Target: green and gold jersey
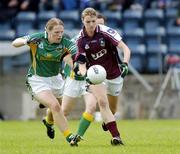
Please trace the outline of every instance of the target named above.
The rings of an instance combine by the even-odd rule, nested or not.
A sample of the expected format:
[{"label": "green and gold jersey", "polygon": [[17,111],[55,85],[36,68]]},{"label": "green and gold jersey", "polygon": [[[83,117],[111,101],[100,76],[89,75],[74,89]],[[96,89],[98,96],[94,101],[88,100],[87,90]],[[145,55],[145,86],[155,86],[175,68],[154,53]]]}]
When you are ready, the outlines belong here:
[{"label": "green and gold jersey", "polygon": [[[86,78],[84,77],[79,75],[75,75],[74,71],[72,70],[71,69],[69,65],[67,64],[65,64],[63,72],[64,72],[65,77],[69,76],[70,77],[76,80],[83,80]],[[71,41],[75,44],[76,48],[76,50],[73,50],[71,53],[72,56],[75,56],[77,51],[77,48],[76,44],[77,36],[71,39]]]},{"label": "green and gold jersey", "polygon": [[61,43],[56,43],[50,44],[48,41],[46,32],[41,32],[43,33],[36,33],[24,37],[30,40],[35,38],[40,39],[40,42],[37,44],[30,43],[29,46],[30,47],[31,59],[32,64],[31,65],[28,72],[28,76],[34,75],[36,74],[40,76],[47,77],[49,77],[54,76],[58,74],[60,69],[62,60],[65,54],[66,55],[67,54],[76,52],[76,47],[74,43],[68,39],[64,37],[63,36],[60,42]]}]

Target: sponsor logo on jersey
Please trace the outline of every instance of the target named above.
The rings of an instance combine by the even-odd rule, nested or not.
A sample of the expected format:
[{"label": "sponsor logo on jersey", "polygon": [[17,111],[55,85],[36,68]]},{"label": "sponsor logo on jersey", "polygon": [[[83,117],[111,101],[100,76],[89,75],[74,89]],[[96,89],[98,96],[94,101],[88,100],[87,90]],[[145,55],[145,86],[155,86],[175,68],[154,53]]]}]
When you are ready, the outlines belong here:
[{"label": "sponsor logo on jersey", "polygon": [[99,59],[101,57],[107,53],[107,50],[106,49],[102,49],[102,50],[98,52],[95,54],[91,54],[92,58],[95,60]]},{"label": "sponsor logo on jersey", "polygon": [[52,58],[54,56],[52,54],[48,53],[46,54],[46,58]]},{"label": "sponsor logo on jersey", "polygon": [[96,43],[98,41],[96,40],[92,40],[91,43]]}]

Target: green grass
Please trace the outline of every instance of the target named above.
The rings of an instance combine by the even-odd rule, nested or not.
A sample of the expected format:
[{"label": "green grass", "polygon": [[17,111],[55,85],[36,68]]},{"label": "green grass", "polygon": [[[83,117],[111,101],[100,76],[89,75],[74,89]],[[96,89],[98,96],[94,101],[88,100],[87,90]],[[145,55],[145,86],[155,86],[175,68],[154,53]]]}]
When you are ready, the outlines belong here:
[{"label": "green grass", "polygon": [[[118,146],[114,147],[110,145],[110,141],[111,137],[109,133],[102,131],[101,127],[101,123],[93,122],[88,131],[85,136],[84,135],[85,140],[80,142],[78,147],[70,147],[65,140],[61,133],[60,133],[56,127],[56,136],[54,140],[47,138],[44,126],[38,121],[30,121],[26,122],[18,121],[6,121],[0,122],[0,154],[180,154],[180,121],[178,120],[142,120],[124,120],[118,122],[118,126],[121,132],[122,138],[126,146]],[[76,131],[78,125],[78,121],[70,121],[69,125],[72,131]]]}]

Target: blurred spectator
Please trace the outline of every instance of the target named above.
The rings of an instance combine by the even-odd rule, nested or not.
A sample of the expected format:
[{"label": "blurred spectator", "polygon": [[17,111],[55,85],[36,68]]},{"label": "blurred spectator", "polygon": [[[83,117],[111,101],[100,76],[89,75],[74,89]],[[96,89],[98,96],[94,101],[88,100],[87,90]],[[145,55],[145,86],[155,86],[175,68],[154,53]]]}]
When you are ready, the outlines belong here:
[{"label": "blurred spectator", "polygon": [[[79,7],[78,2],[77,0],[60,0],[61,4],[64,8],[64,10],[71,10],[78,9],[78,5]],[[69,5],[70,4],[72,5]]]},{"label": "blurred spectator", "polygon": [[150,6],[151,0],[134,0],[134,2],[131,6],[131,9],[146,10],[144,9],[150,8]]},{"label": "blurred spectator", "polygon": [[178,6],[177,17],[175,20],[174,25],[175,26],[180,26],[180,1],[177,6]]},{"label": "blurred spectator", "polygon": [[161,9],[165,9],[166,7],[166,0],[158,0],[157,5],[157,7]]},{"label": "blurred spectator", "polygon": [[39,7],[40,11],[47,11],[54,10],[54,6],[56,5],[57,7],[60,0],[40,0],[40,4]]},{"label": "blurred spectator", "polygon": [[176,26],[180,26],[180,14],[179,14],[175,21],[174,25]]},{"label": "blurred spectator", "polygon": [[[108,2],[108,9],[112,11],[122,10],[123,5],[126,3],[126,0],[112,0]],[[131,1],[132,0],[130,0],[130,1]]]},{"label": "blurred spectator", "polygon": [[179,4],[179,0],[146,0],[150,2],[148,2],[148,7],[146,8],[156,8],[165,9],[171,7],[176,7],[177,5],[178,2]]},{"label": "blurred spectator", "polygon": [[0,11],[1,9],[0,16],[0,22],[7,21],[7,20],[11,20],[17,13],[19,9],[20,3],[21,3],[20,0],[0,0]]},{"label": "blurred spectator", "polygon": [[134,2],[134,0],[112,0],[108,2],[108,9],[112,11],[121,11],[122,10],[123,11],[130,8],[130,7]]},{"label": "blurred spectator", "polygon": [[39,6],[40,0],[22,0],[22,2],[20,6],[20,11],[31,11],[37,13],[38,13],[39,9]]},{"label": "blurred spectator", "polygon": [[62,10],[72,10],[79,9],[80,7],[80,0],[40,0],[40,4],[39,7],[40,11],[52,11],[52,10],[57,12],[57,13]]},{"label": "blurred spectator", "polygon": [[62,10],[73,10],[78,9],[79,11],[80,5],[80,0],[75,0],[77,1],[73,0],[40,0],[40,4],[39,7],[40,11],[52,11],[52,10],[58,13]]},{"label": "blurred spectator", "polygon": [[80,9],[83,10],[84,8],[91,7],[97,10],[102,11],[107,8],[107,7],[109,3],[110,2],[113,0],[80,0],[80,4],[78,5],[80,5]]},{"label": "blurred spectator", "polygon": [[122,0],[122,11],[124,11],[128,9],[130,9],[131,6],[134,2],[134,0],[127,0],[129,1],[125,0]]}]

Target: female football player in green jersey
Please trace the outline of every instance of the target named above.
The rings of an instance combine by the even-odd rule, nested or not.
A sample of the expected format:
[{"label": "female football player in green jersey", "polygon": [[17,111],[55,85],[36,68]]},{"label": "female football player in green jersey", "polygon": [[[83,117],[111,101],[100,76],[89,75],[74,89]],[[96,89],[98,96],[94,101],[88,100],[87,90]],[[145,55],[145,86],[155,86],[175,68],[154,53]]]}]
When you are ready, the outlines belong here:
[{"label": "female football player in green jersey", "polygon": [[[77,134],[82,138],[86,131],[90,125],[94,118],[94,116],[93,115],[96,109],[96,101],[94,100],[89,99],[90,92],[89,94],[86,90],[87,89],[86,86],[87,84],[85,80],[85,77],[77,74],[77,72],[75,73],[77,67],[79,66],[74,65],[74,72],[68,64],[65,64],[65,66],[63,70],[65,78],[65,83],[63,92],[62,103],[62,109],[65,116],[68,116],[70,112],[71,112],[75,105],[77,100],[76,98],[78,98],[83,97],[85,104],[85,110],[82,115],[80,121],[78,129]],[[97,21],[98,24],[104,24],[105,20],[105,17],[99,14]],[[56,132],[48,130],[47,135],[51,138],[53,135],[53,138],[55,133]],[[46,117],[48,117],[53,123],[53,119],[50,111],[49,108],[47,113],[48,113]],[[76,36],[70,40],[74,42],[75,43],[77,38]],[[76,53],[75,51],[74,53],[70,53],[73,55],[77,54]]]},{"label": "female football player in green jersey", "polygon": [[[66,138],[70,145],[77,145],[77,143],[74,143],[74,136],[69,129],[67,121],[62,111],[60,104],[60,98],[62,94],[64,82],[62,78],[61,74],[59,74],[60,66],[62,60],[69,64],[73,68],[73,61],[71,55],[75,49],[74,43],[69,40],[63,36],[64,30],[64,24],[60,19],[56,18],[51,18],[46,24],[45,28],[45,32],[29,35],[15,39],[11,44],[15,47],[19,47],[27,44],[30,48],[31,62],[32,62],[28,72],[27,79],[27,84],[28,88],[31,92],[32,96],[40,103],[47,107],[51,110],[54,122]],[[44,124],[45,124],[48,130],[55,131],[50,127],[52,126],[51,119],[52,118],[48,118],[43,120]]]}]

